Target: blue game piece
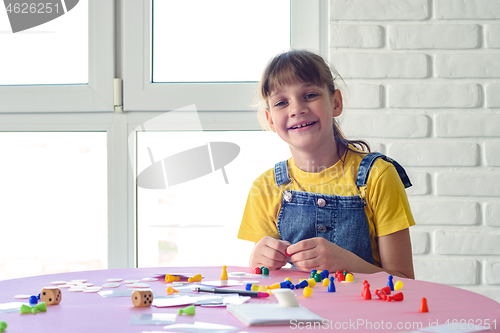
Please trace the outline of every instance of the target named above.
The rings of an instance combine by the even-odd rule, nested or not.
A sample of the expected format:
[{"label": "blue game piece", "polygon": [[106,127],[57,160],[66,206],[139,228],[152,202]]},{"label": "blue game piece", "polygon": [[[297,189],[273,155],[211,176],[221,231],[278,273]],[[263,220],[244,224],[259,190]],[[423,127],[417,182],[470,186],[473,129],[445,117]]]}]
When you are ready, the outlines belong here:
[{"label": "blue game piece", "polygon": [[336,292],[334,281],[334,277],[332,276],[328,279],[330,279],[330,282],[328,288],[328,292]]},{"label": "blue game piece", "polygon": [[316,275],[317,270],[312,270],[310,273],[310,278],[314,278],[315,273]]},{"label": "blue game piece", "polygon": [[328,278],[329,276],[329,272],[328,270],[324,270],[320,273],[322,277],[322,279]]},{"label": "blue game piece", "polygon": [[245,287],[246,290],[249,291],[251,290],[252,284],[253,283],[247,283]]},{"label": "blue game piece", "polygon": [[40,300],[40,296],[41,294],[40,292],[37,296],[37,299]]},{"label": "blue game piece", "polygon": [[391,275],[388,276],[388,281],[387,286],[390,287],[391,291],[394,291],[393,276]]},{"label": "blue game piece", "polygon": [[30,296],[29,300],[29,304],[32,305],[36,305],[38,303],[38,299],[37,296],[33,296],[35,295],[31,296]]},{"label": "blue game piece", "polygon": [[307,280],[304,280],[302,281],[294,287],[297,289],[304,288],[308,286],[309,284]]}]

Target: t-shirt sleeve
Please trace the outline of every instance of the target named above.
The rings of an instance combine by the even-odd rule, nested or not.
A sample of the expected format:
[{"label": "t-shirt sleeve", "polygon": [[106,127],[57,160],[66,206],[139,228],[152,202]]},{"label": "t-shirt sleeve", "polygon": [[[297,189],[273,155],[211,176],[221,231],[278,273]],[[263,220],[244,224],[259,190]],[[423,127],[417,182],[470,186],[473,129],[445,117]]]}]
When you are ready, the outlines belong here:
[{"label": "t-shirt sleeve", "polygon": [[253,184],[248,196],[237,238],[254,242],[258,242],[265,236],[270,236],[277,239],[280,239],[276,224],[279,203],[280,201],[279,190],[267,182],[266,177],[260,176]]},{"label": "t-shirt sleeve", "polygon": [[[373,213],[373,221],[377,237],[385,236],[410,227],[415,224],[408,200],[405,188],[394,166],[388,162],[382,161],[376,161],[374,168],[371,172],[378,173],[377,171],[380,170],[379,174],[367,188],[367,193],[368,203]],[[384,163],[388,163],[390,165],[384,168]]]}]

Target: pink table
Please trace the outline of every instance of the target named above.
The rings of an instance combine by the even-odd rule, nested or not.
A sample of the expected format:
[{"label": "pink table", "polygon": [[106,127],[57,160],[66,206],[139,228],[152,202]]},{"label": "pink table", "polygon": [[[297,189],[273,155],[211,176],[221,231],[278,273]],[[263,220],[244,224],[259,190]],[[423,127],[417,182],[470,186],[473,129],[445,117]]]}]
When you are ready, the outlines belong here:
[{"label": "pink table", "polygon": [[[296,291],[300,304],[325,319],[321,327],[317,326],[318,331],[329,329],[333,330],[362,332],[387,330],[397,332],[410,331],[434,325],[455,322],[456,328],[459,322],[492,327],[490,332],[500,332],[500,304],[479,294],[448,286],[415,280],[394,278],[394,281],[401,280],[405,286],[400,290],[404,295],[404,300],[400,302],[388,302],[380,300],[374,294],[372,300],[363,300],[361,296],[362,280],[368,280],[372,292],[386,286],[388,274],[378,273],[370,275],[354,274],[359,282],[351,284],[336,283],[336,293],[328,293],[327,288],[319,285],[313,288],[313,295],[308,298],[302,297],[302,290]],[[59,305],[49,306],[47,312],[38,314],[0,313],[0,319],[9,323],[6,333],[23,332],[122,332],[165,331],[162,326],[129,326],[132,315],[139,313],[177,313],[179,307],[169,308],[134,308],[129,297],[104,298],[95,293],[70,292],[66,289],[61,289],[63,294],[62,301]],[[19,279],[0,281],[0,303],[16,302],[15,295],[24,294],[38,294],[43,287],[49,286],[51,281],[85,279],[97,286],[103,285],[108,278],[139,279],[163,273],[201,273],[206,281],[220,279],[221,267],[196,267],[194,268],[157,268],[121,269],[79,272],[39,276]],[[262,332],[275,332],[296,331],[304,328],[295,324],[280,326],[247,327],[234,317],[224,308],[196,307],[196,314],[192,316],[178,316],[176,323],[205,322],[223,324],[238,327],[241,331]],[[278,271],[272,271],[273,278],[259,280],[261,285],[270,285],[290,277],[297,284],[299,278],[308,278],[309,274],[292,269],[285,269]],[[166,286],[165,281],[148,282],[156,295],[166,295]],[[429,313],[418,313],[422,297],[427,298]],[[228,267],[228,273],[245,271],[251,274],[250,268]],[[278,302],[274,297],[263,299],[252,299],[251,302]],[[126,289],[122,281],[120,287],[114,289]]]}]

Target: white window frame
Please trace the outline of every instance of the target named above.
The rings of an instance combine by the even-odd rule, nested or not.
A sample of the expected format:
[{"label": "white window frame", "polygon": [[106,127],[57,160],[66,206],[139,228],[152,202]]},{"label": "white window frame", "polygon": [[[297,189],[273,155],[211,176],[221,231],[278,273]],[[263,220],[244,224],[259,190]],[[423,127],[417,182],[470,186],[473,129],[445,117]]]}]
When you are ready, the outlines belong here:
[{"label": "white window frame", "polygon": [[[150,84],[149,72],[149,37],[149,0],[116,0],[116,14],[114,0],[89,0],[89,81],[89,85],[32,86],[0,87],[0,132],[45,131],[103,131],[107,132],[108,218],[108,268],[128,268],[137,267],[137,254],[136,183],[130,157],[135,160],[136,145],[133,139],[129,156],[129,133],[135,139],[137,127],[163,112],[194,104],[199,111],[209,111],[199,113],[203,130],[261,130],[255,114],[248,106],[255,89],[256,84],[236,84],[245,87],[240,90],[230,86],[235,84],[215,84],[199,88],[200,84],[191,84],[192,88],[183,92],[190,98],[183,97],[165,104],[165,84]],[[328,59],[328,23],[329,17],[328,0],[292,0],[292,47],[314,50]],[[124,110],[137,112],[96,112],[94,111],[113,111],[113,81],[116,63],[116,76],[124,76]],[[179,118],[168,124],[158,124],[157,130],[189,130],[198,128],[199,124],[188,124]],[[194,100],[189,96],[195,95],[198,90],[206,99]],[[224,93],[225,99],[215,97],[208,92],[218,94]],[[210,100],[220,100],[222,104],[211,104]],[[238,99],[227,100],[230,95],[237,95]],[[305,22],[309,29],[300,28]],[[115,55],[115,37],[118,50]],[[117,24],[115,33],[115,15]],[[29,97],[30,101],[23,101]]]},{"label": "white window frame", "polygon": [[[152,0],[125,0],[124,15],[124,33],[127,37],[124,41],[124,111],[149,111],[172,110],[195,104],[198,111],[240,111],[249,110],[252,98],[256,90],[257,83],[151,83],[151,6]],[[320,54],[328,59],[328,2],[324,0],[291,0],[291,48],[305,48]]]},{"label": "white window frame", "polygon": [[115,65],[114,42],[114,1],[108,0],[89,0],[89,83],[74,85],[42,85],[0,86],[0,112],[76,112],[114,111],[113,96],[113,82]]}]

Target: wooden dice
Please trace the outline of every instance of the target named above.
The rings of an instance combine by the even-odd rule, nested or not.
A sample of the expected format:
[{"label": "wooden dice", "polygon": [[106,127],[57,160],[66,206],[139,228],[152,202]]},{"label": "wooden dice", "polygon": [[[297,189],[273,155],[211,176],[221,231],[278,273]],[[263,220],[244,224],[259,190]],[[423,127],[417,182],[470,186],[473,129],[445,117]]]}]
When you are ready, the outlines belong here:
[{"label": "wooden dice", "polygon": [[151,290],[147,289],[143,290],[135,290],[132,294],[132,302],[134,306],[139,307],[147,307],[151,306],[153,299],[153,294]]},{"label": "wooden dice", "polygon": [[48,305],[56,305],[60,303],[62,298],[62,294],[60,289],[58,288],[43,288],[41,292],[40,293],[40,302],[44,302]]}]

